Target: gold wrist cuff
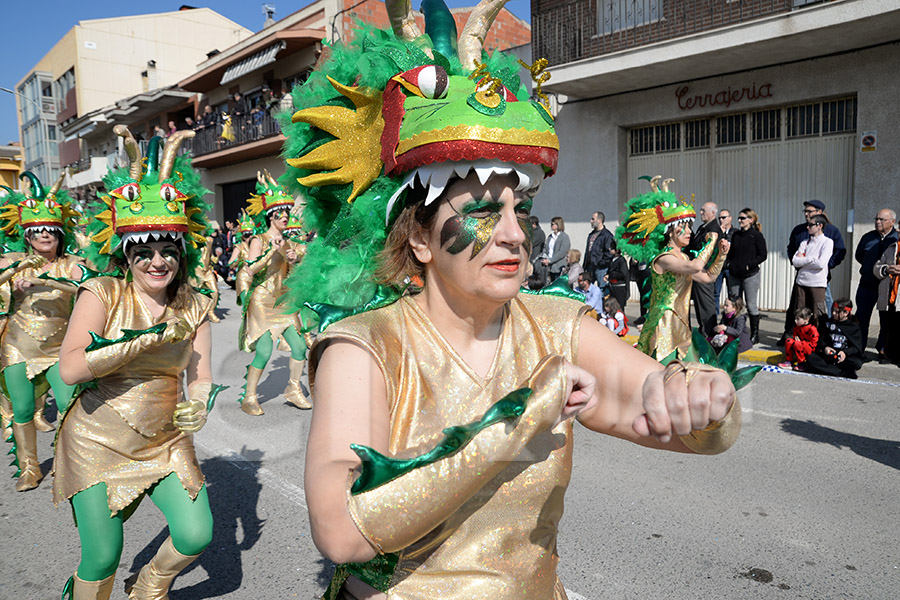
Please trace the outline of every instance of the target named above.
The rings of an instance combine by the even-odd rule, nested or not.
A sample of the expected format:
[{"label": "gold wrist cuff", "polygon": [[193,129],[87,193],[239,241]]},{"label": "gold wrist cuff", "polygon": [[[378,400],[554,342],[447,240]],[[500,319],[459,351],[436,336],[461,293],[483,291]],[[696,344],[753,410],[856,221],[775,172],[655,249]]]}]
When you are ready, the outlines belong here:
[{"label": "gold wrist cuff", "polygon": [[729,449],[737,440],[740,433],[742,421],[742,414],[738,399],[736,395],[731,407],[722,420],[710,423],[707,427],[701,430],[694,430],[688,435],[679,436],[680,440],[692,451],[699,454],[712,455],[721,453]]}]

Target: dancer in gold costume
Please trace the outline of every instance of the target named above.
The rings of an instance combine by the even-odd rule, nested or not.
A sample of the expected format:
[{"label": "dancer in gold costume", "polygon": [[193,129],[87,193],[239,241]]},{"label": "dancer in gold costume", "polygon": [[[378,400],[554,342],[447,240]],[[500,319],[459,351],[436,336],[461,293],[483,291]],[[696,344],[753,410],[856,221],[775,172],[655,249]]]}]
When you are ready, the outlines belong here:
[{"label": "dancer in gold costume", "polygon": [[[325,598],[549,600],[566,598],[557,574],[556,531],[571,470],[573,416],[587,428],[648,446],[682,452],[721,452],[736,440],[741,416],[728,375],[705,365],[675,362],[667,368],[627,345],[585,313],[584,303],[567,297],[572,290],[520,291],[531,248],[529,213],[542,180],[555,171],[559,146],[550,113],[541,102],[539,63],[533,66],[537,95],[532,99],[518,81],[516,61],[496,52],[483,65],[481,42],[502,1],[478,5],[458,41],[449,11],[437,1],[423,4],[429,36],[421,39],[408,2],[387,3],[395,33],[363,31],[350,46],[338,45],[294,97],[298,110],[286,131],[288,163],[307,201],[303,222],[319,231],[302,264],[288,280],[290,309],[311,308],[318,314],[321,336],[310,352],[310,380],[316,397],[306,456],[306,488],[313,539],[323,554],[339,565]],[[459,48],[459,61],[446,59]]]},{"label": "dancer in gold costume", "polygon": [[258,175],[258,194],[251,197],[248,209],[250,215],[264,214],[268,225],[267,231],[250,238],[245,269],[253,278],[248,296],[244,301],[242,326],[239,334],[241,350],[256,353],[248,367],[244,391],[240,400],[242,409],[245,413],[256,416],[264,414],[257,396],[257,385],[270,358],[276,340],[281,350],[289,350],[291,354],[289,365],[290,379],[284,393],[285,400],[302,409],[308,409],[312,406],[301,388],[301,376],[305,366],[307,346],[301,333],[302,325],[298,312],[288,313],[276,303],[285,292],[284,281],[293,266],[300,263],[306,247],[283,236],[289,221],[289,213],[295,202],[267,171]]},{"label": "dancer in gold costume", "polygon": [[650,181],[651,191],[634,198],[627,203],[616,232],[619,245],[623,252],[638,261],[648,263],[651,270],[651,290],[650,308],[637,345],[639,350],[665,363],[674,358],[684,359],[688,354],[692,344],[689,309],[693,281],[704,283],[714,282],[722,269],[729,249],[727,240],[718,240],[716,234],[711,234],[695,257],[688,256],[684,250],[691,238],[691,225],[696,215],[692,205],[677,197],[668,188],[673,179],[666,179],[660,184],[661,176],[642,178]]},{"label": "dancer in gold costume", "polygon": [[175,157],[180,143],[194,132],[178,132],[168,139],[161,162],[158,158],[159,137],[151,138],[144,170],[137,143],[126,128],[117,125],[116,132],[123,137],[132,167],[112,172],[103,180],[108,190],[91,221],[92,246],[88,249],[94,263],[106,270],[114,265],[126,268],[125,277],[103,276],[82,283],[62,349],[59,374],[70,384],[95,382],[80,394],[64,416],[59,429],[54,467],[54,502],[71,501],[81,543],[81,562],[62,595],[77,600],[108,600],[123,547],[123,523],[146,495],[163,511],[170,533],[152,560],[126,582],[128,598],[145,600],[166,598],[173,578],[200,555],[212,538],[212,520],[204,479],[194,450],[193,434],[203,426],[219,388],[211,383],[209,297],[194,291],[187,276],[197,267],[206,229],[204,190],[186,157]]},{"label": "dancer in gold costume", "polygon": [[243,211],[238,218],[238,229],[239,239],[235,245],[229,260],[229,267],[235,269],[235,289],[238,306],[242,306],[251,287],[253,277],[247,268],[247,263],[250,239],[258,232],[259,227],[253,217]]},{"label": "dancer in gold costume", "polygon": [[212,249],[212,238],[207,236],[206,241],[202,248],[200,260],[200,264],[195,272],[194,279],[199,289],[211,299],[211,308],[208,317],[209,321],[213,323],[217,323],[221,321],[215,314],[215,309],[218,305],[219,298],[218,283],[218,278],[214,266],[215,259]]},{"label": "dancer in gold costume", "polygon": [[53,430],[43,419],[44,393],[51,386],[58,405],[67,405],[74,388],[65,384],[59,376],[57,363],[61,345],[71,312],[72,300],[82,275],[80,258],[64,251],[74,243],[72,232],[75,214],[69,205],[71,200],[61,189],[62,177],[46,192],[36,176],[26,171],[21,178],[30,180],[31,188],[28,197],[11,193],[0,214],[5,245],[13,245],[16,237],[25,243],[22,253],[7,253],[0,261],[0,279],[6,288],[4,309],[8,311],[0,347],[3,387],[8,391],[13,410],[12,429],[19,470],[16,490],[24,491],[36,488],[43,478],[37,453],[36,429]]}]

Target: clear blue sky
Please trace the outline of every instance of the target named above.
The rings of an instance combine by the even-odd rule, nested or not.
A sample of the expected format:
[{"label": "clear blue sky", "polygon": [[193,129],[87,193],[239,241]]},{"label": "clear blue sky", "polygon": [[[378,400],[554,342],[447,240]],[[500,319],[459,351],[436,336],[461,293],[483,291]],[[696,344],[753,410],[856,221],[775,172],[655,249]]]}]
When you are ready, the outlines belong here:
[{"label": "clear blue sky", "polygon": [[[3,26],[0,60],[0,87],[14,89],[17,83],[64,34],[81,20],[103,18],[177,10],[183,4],[208,7],[253,31],[259,31],[264,20],[261,0],[213,0],[206,2],[166,2],[154,0],[140,4],[118,0],[87,0],[36,2],[32,0],[3,0]],[[0,146],[19,139],[15,110],[15,97],[5,92],[0,92]],[[269,0],[277,7],[276,19],[282,18],[309,4],[311,0],[288,1],[284,0]],[[510,0],[506,7],[520,18],[530,22],[530,0]],[[451,8],[475,5],[478,0],[445,0]],[[413,7],[417,9],[421,0],[413,0]]]}]

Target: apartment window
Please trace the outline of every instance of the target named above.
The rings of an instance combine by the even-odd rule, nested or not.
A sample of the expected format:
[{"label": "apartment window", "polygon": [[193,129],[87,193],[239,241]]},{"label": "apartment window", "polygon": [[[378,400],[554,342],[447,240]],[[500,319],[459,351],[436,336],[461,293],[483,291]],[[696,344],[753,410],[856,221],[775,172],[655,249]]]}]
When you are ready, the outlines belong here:
[{"label": "apartment window", "polygon": [[717,118],[717,123],[716,142],[717,146],[723,146],[744,144],[747,140],[746,119],[746,114],[738,114],[736,115],[730,115]]},{"label": "apartment window", "polygon": [[630,135],[631,155],[653,154],[653,140],[654,126],[648,127],[637,128],[630,130]]},{"label": "apartment window", "polygon": [[598,0],[598,35],[607,35],[627,29],[645,25],[660,20],[663,14],[663,0]]},{"label": "apartment window", "polygon": [[284,90],[291,92],[295,86],[303,84],[308,78],[311,72],[309,68],[299,73],[283,79],[282,83]]},{"label": "apartment window", "polygon": [[69,91],[75,87],[75,76],[74,67],[71,67],[64,75],[57,79],[55,83],[57,96],[59,100],[60,111],[65,110],[67,106],[66,97]]},{"label": "apartment window", "polygon": [[819,135],[820,131],[820,121],[821,103],[810,104],[788,107],[786,110],[786,133],[788,138],[806,137]]},{"label": "apartment window", "polygon": [[685,149],[688,150],[704,148],[708,148],[710,144],[710,123],[709,119],[699,119],[685,122]]},{"label": "apartment window", "polygon": [[751,113],[751,125],[752,141],[757,142],[763,141],[778,140],[781,138],[781,109],[771,109]]},{"label": "apartment window", "polygon": [[655,149],[657,153],[677,151],[680,150],[680,123],[663,124],[655,126]]},{"label": "apartment window", "polygon": [[48,125],[47,128],[47,136],[49,140],[54,141],[56,140],[56,126],[52,125]]},{"label": "apartment window", "polygon": [[851,131],[855,131],[857,126],[857,102],[856,98],[846,98],[822,103],[822,134],[838,133]]}]

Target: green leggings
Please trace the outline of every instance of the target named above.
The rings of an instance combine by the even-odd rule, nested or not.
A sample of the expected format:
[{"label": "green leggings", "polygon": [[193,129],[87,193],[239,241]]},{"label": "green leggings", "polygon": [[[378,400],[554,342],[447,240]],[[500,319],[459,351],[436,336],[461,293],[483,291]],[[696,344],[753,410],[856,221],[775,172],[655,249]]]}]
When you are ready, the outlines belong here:
[{"label": "green leggings", "polygon": [[[33,420],[35,409],[35,383],[27,377],[26,362],[9,365],[3,372],[13,409],[15,422],[22,424]],[[64,412],[71,400],[75,387],[65,384],[59,375],[58,363],[36,378],[45,377],[51,388],[59,411]]]},{"label": "green leggings", "polygon": [[[272,355],[274,344],[272,338],[271,332],[268,331],[257,340],[256,345],[255,355],[251,363],[252,367],[262,370],[265,368]],[[294,326],[291,326],[282,333],[291,350],[291,356],[294,360],[301,361],[305,360],[307,348],[306,342],[303,336],[299,334]]]},{"label": "green leggings", "polygon": [[[77,576],[84,581],[101,581],[116,572],[123,548],[123,516],[121,512],[111,516],[107,496],[107,485],[101,482],[74,495],[71,500],[73,506],[81,544],[81,561],[77,570]],[[212,542],[213,523],[206,486],[202,488],[195,500],[192,500],[175,473],[171,473],[151,487],[147,493],[152,501],[161,511],[166,519],[175,549],[188,557],[199,554]]]}]

